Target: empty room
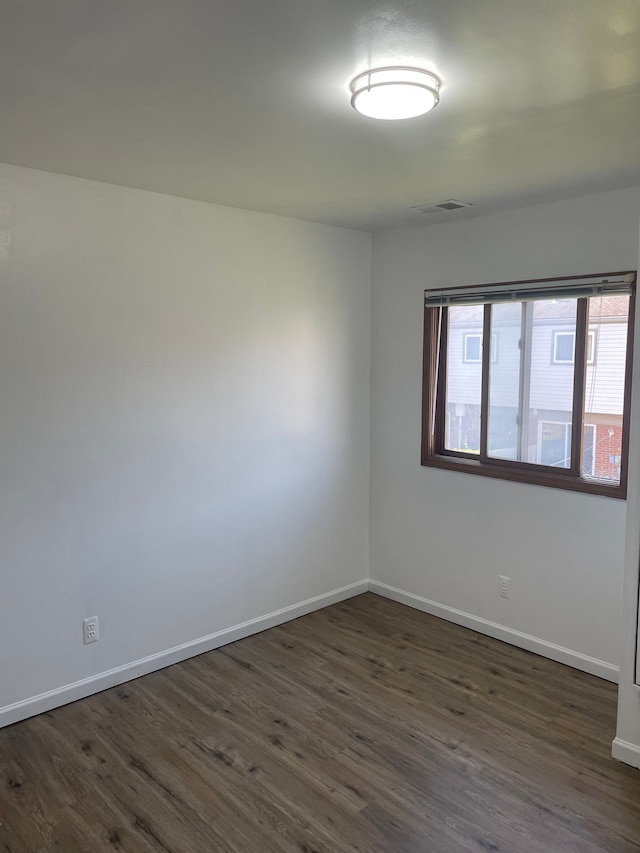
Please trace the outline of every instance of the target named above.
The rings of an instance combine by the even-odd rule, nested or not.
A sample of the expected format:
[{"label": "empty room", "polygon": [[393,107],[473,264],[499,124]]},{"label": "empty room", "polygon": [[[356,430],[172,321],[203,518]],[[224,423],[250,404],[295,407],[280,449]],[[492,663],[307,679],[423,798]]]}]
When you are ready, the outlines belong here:
[{"label": "empty room", "polygon": [[640,5],[634,0],[323,0],[56,0],[4,0],[0,33],[0,851],[7,853],[295,853],[627,853],[640,850],[640,647],[637,636],[640,541],[640,327],[636,297],[640,225]]}]

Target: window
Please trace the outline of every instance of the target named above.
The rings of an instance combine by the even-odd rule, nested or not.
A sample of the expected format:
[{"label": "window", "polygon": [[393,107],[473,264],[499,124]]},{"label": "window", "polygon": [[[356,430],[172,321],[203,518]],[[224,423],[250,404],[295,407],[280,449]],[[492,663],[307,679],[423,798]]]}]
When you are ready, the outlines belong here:
[{"label": "window", "polygon": [[549,421],[539,421],[539,434],[537,443],[538,457],[536,461],[543,465],[555,467],[566,468],[571,456],[571,423],[561,423]]},{"label": "window", "polygon": [[479,363],[481,360],[482,334],[478,333],[466,333],[464,336],[464,361],[467,363],[475,362]]},{"label": "window", "polygon": [[553,362],[558,363],[574,364],[575,333],[572,331],[570,332],[554,332],[554,339]]},{"label": "window", "polygon": [[[575,340],[575,333],[572,331],[554,331],[553,336],[553,353],[552,360],[554,364],[574,364]],[[593,364],[595,356],[595,330],[589,329],[587,339],[587,364]]]},{"label": "window", "polygon": [[[626,494],[626,470],[632,347],[632,325],[636,273],[615,274],[426,291],[425,318],[422,464],[483,475],[624,498]],[[500,341],[500,360],[496,359],[498,337]]]},{"label": "window", "polygon": [[[482,334],[473,332],[464,334],[464,346],[463,361],[466,363],[481,363],[482,359]],[[497,335],[493,333],[491,339],[491,361],[495,363],[497,360]]]}]

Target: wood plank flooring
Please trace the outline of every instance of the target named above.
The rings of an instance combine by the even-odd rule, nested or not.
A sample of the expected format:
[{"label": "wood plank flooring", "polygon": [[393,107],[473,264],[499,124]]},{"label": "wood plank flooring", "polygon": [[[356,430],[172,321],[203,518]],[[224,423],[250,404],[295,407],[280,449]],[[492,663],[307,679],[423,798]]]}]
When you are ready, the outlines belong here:
[{"label": "wood plank flooring", "polygon": [[0,731],[0,849],[6,853],[124,851],[178,853],[339,853],[356,850],[365,853],[487,853],[623,853],[640,850],[640,774],[609,757],[615,722],[616,690],[611,684],[381,598],[367,594]]}]

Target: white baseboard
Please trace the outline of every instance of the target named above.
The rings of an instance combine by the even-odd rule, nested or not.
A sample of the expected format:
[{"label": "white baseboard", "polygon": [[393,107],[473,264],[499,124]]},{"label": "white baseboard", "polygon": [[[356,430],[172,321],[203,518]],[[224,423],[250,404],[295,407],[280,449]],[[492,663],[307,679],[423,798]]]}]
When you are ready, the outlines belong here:
[{"label": "white baseboard", "polygon": [[363,580],[338,589],[325,593],[265,615],[167,650],[58,688],[25,700],[0,708],[0,728],[123,683],[259,632],[368,591],[368,580]]},{"label": "white baseboard", "polygon": [[[596,659],[532,636],[374,580],[363,580],[167,650],[81,680],[13,704],[0,708],[0,728],[99,692],[291,620],[368,591],[393,600],[567,665],[616,683],[620,669],[612,664]],[[612,753],[614,758],[640,768],[640,748],[616,738],[613,743]]]},{"label": "white baseboard", "polygon": [[374,580],[369,580],[369,591],[489,636],[615,683],[619,682],[619,667],[603,661],[493,622],[419,596]]},{"label": "white baseboard", "polygon": [[616,737],[612,743],[612,755],[614,759],[623,762],[636,768],[640,768],[640,747]]}]

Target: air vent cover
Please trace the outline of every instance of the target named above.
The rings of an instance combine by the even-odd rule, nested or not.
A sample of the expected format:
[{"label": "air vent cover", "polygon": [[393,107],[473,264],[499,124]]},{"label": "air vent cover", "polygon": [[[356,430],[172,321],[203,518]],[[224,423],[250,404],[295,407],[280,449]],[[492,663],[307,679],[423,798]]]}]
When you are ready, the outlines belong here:
[{"label": "air vent cover", "polygon": [[451,212],[460,209],[472,206],[472,203],[460,201],[455,199],[448,199],[441,202],[412,207],[411,210],[421,215],[425,215],[446,212]]}]

